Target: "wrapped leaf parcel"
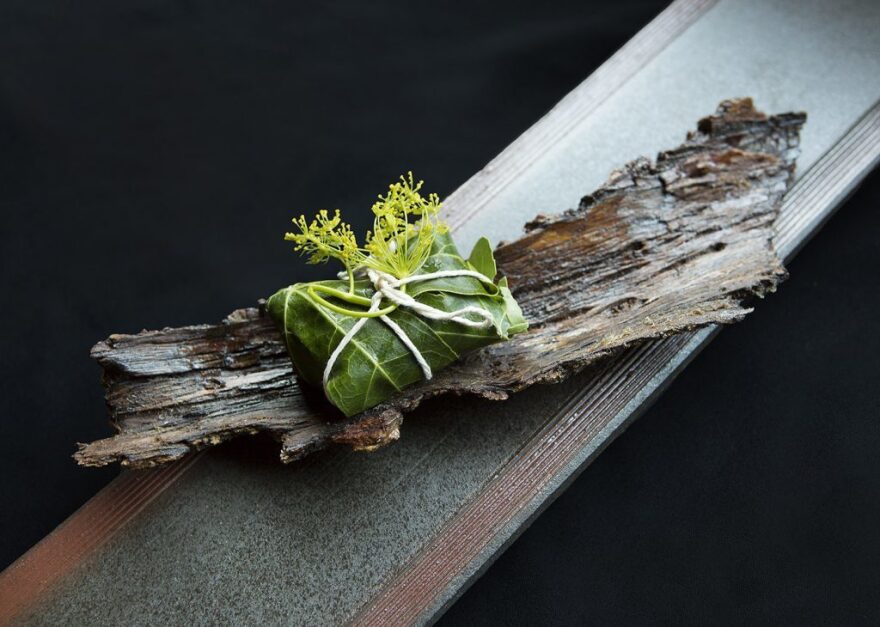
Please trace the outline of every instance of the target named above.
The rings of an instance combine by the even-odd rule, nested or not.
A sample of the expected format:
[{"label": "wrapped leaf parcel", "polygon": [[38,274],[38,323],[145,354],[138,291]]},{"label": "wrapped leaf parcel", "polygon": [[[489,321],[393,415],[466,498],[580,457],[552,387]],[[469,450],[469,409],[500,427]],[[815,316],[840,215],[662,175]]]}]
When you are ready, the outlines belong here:
[{"label": "wrapped leaf parcel", "polygon": [[467,353],[525,331],[528,326],[503,277],[495,283],[496,267],[489,241],[480,238],[467,260],[461,256],[438,214],[441,205],[437,195],[421,196],[422,182],[415,183],[411,173],[394,185],[373,205],[374,225],[362,248],[349,226],[340,219],[338,210],[332,215],[323,209],[310,223],[303,217],[293,220],[298,232],[286,234],[285,239],[293,241],[297,251],[309,255],[309,263],[321,263],[335,257],[345,268],[339,279],[296,284],[280,290],[268,300],[267,310],[282,333],[296,370],[303,381],[322,388],[328,400],[349,417],[377,405],[411,385],[427,378]]}]

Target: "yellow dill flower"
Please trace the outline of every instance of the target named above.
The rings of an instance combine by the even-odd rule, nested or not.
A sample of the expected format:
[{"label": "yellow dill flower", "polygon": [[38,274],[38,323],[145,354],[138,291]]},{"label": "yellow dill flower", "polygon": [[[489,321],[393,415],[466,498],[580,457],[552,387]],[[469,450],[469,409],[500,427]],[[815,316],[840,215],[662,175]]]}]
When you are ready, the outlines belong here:
[{"label": "yellow dill flower", "polygon": [[309,263],[315,264],[325,262],[331,257],[340,260],[346,267],[358,265],[363,255],[357,243],[356,237],[348,224],[341,221],[340,213],[337,208],[332,216],[325,210],[321,210],[309,224],[303,215],[293,220],[294,225],[299,229],[299,233],[289,232],[285,234],[285,240],[294,242],[294,250],[309,255]]},{"label": "yellow dill flower", "polygon": [[408,172],[406,177],[401,176],[400,181],[389,185],[387,195],[380,195],[372,207],[374,218],[373,230],[366,234],[365,246],[360,247],[350,226],[341,220],[338,209],[332,215],[322,209],[310,223],[302,216],[292,220],[299,233],[285,233],[285,240],[294,242],[294,250],[309,256],[308,262],[313,264],[325,262],[331,257],[341,261],[351,277],[359,268],[368,267],[402,278],[416,273],[427,260],[436,234],[444,232],[447,227],[438,217],[441,204],[438,196],[432,193],[425,197],[420,193],[424,181],[415,181],[412,172]]},{"label": "yellow dill flower", "polygon": [[401,278],[414,274],[426,261],[433,243],[436,230],[443,226],[438,217],[441,204],[436,194],[429,194],[427,199],[420,194],[424,181],[415,181],[411,171],[405,176],[400,176],[400,182],[391,184],[386,195],[380,196],[372,208],[375,217],[373,231],[367,234],[366,250],[370,255],[365,264]]}]

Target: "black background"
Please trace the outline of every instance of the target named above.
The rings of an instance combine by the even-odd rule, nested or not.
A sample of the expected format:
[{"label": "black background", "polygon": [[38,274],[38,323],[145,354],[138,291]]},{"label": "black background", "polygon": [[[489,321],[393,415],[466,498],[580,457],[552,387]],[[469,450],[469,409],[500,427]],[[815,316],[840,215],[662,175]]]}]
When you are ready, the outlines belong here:
[{"label": "black background", "polygon": [[[7,2],[0,9],[0,203],[2,209],[0,379],[0,568],[10,563],[115,476],[116,469],[78,469],[70,459],[74,444],[109,434],[96,367],[87,356],[90,345],[111,333],[214,320],[295,280],[311,278],[324,269],[305,268],[280,239],[293,213],[341,206],[357,227],[365,226],[370,200],[389,182],[410,168],[440,194],[447,194],[512,141],[658,12],[664,2],[622,0],[612,3],[450,3],[431,7],[373,3]],[[880,587],[880,429],[876,390],[880,377],[880,343],[875,325],[878,302],[880,180],[875,174],[790,266],[792,278],[743,323],[724,331],[656,404],[585,472],[444,616],[445,624],[828,621],[876,622],[880,617],[874,597]]]}]

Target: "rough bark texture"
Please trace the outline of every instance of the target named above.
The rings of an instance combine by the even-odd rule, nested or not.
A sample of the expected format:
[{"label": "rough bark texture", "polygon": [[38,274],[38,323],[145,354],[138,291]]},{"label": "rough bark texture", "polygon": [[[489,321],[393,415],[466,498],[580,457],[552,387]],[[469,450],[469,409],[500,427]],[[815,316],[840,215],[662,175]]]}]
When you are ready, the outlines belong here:
[{"label": "rough bark texture", "polygon": [[299,388],[277,329],[258,308],[237,310],[219,325],[202,325],[110,337],[92,348],[92,355],[102,365],[109,409],[119,435],[81,446],[74,458],[83,465],[102,465],[117,461],[128,466],[146,466],[176,459],[193,450],[245,433],[268,432],[280,439],[282,461],[291,461],[336,442],[362,449],[374,448],[398,439],[403,413],[414,409],[425,398],[446,393],[470,393],[497,400],[533,384],[556,382],[609,353],[634,343],[710,324],[735,322],[751,311],[742,300],[771,291],[786,274],[772,246],[773,226],[782,197],[792,181],[803,114],[762,115],[745,99],[723,102],[714,116],[703,119],[680,147],[660,154],[655,164],[641,158],[616,171],[600,189],[582,200],[578,208],[557,216],[537,216],[521,239],[497,248],[499,271],[506,276],[532,327],[527,333],[473,354],[389,402],[347,420]]}]

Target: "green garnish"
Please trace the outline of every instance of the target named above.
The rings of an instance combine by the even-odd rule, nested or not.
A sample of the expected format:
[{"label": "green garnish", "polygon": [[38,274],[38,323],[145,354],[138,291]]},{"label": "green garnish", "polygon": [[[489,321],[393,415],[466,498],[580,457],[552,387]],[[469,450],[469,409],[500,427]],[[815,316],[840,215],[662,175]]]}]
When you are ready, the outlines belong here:
[{"label": "green garnish", "polygon": [[323,263],[333,257],[343,265],[345,279],[296,284],[275,293],[267,302],[268,312],[284,334],[287,348],[301,378],[314,385],[322,385],[328,399],[349,416],[379,404],[477,348],[510,338],[528,327],[503,278],[495,284],[496,267],[489,241],[481,237],[467,261],[461,257],[439,215],[441,204],[436,194],[421,196],[422,181],[416,183],[409,172],[373,205],[374,224],[361,247],[350,226],[342,221],[338,210],[332,214],[322,209],[310,223],[302,216],[293,220],[298,232],[287,233],[284,239],[294,242],[294,249],[308,256],[308,263]]}]

